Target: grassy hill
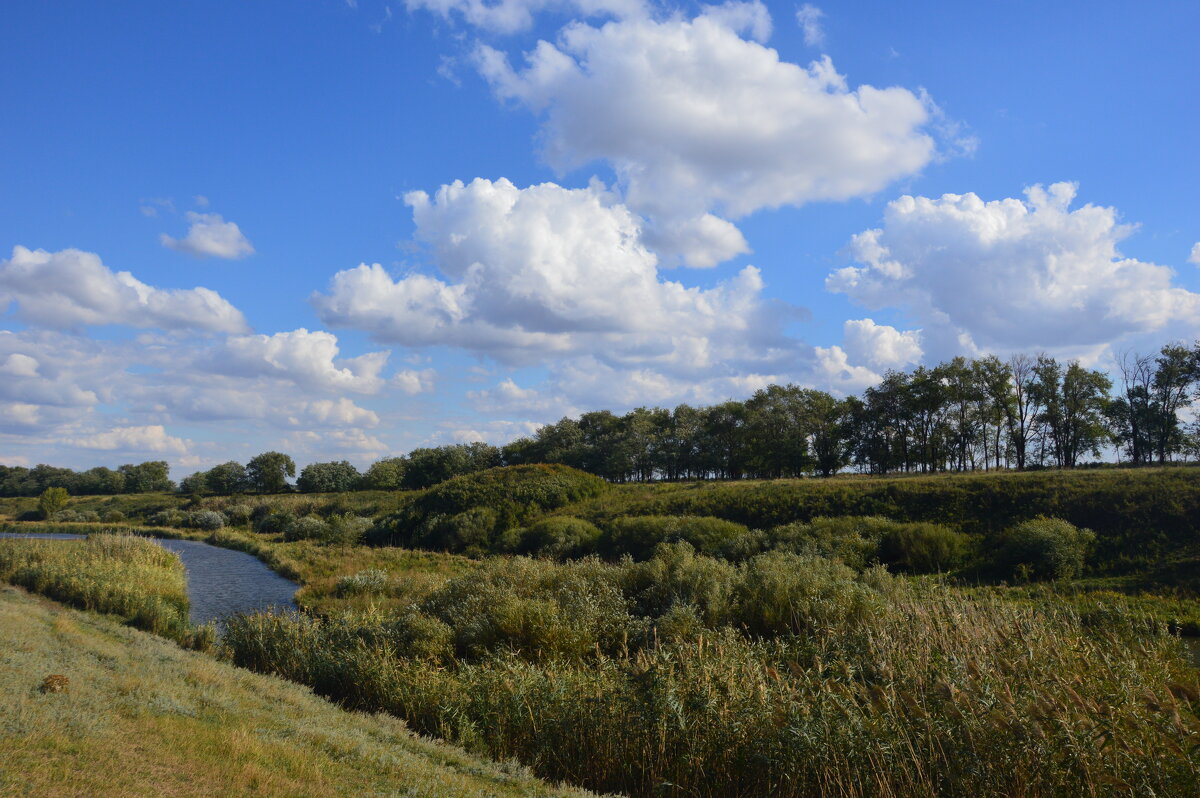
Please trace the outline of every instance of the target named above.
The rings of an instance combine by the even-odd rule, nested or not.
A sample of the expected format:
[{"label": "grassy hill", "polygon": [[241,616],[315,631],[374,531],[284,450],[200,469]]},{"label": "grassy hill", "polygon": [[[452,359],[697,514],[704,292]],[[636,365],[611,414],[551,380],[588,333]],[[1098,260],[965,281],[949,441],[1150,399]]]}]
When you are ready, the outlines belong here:
[{"label": "grassy hill", "polygon": [[[0,584],[0,796],[204,796],[227,795],[282,796],[583,796],[582,791],[554,788],[521,773],[468,755],[454,747],[414,737],[400,719],[348,712],[285,680],[248,672],[97,615],[71,610]],[[66,675],[70,684],[64,693],[42,693],[38,686],[50,674]]]}]

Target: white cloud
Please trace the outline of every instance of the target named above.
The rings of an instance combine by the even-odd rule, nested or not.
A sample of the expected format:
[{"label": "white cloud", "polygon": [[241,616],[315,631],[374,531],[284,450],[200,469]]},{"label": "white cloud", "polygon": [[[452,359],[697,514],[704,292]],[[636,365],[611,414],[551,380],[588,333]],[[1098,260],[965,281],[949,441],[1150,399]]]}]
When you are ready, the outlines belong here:
[{"label": "white cloud", "polygon": [[38,376],[38,369],[39,365],[36,359],[27,355],[19,353],[15,353],[8,355],[0,369],[0,372],[10,376],[25,377],[34,377]]},{"label": "white cloud", "polygon": [[82,448],[112,451],[147,452],[183,454],[187,452],[187,443],[182,439],[169,435],[162,425],[116,427],[108,431],[80,438],[66,439],[61,443]]},{"label": "white cloud", "polygon": [[120,377],[121,366],[104,352],[102,344],[56,333],[37,330],[17,332],[0,330],[0,372],[4,375],[0,382],[0,400],[55,408],[85,410],[99,403],[102,394],[107,395],[109,382]]},{"label": "white cloud", "polygon": [[646,12],[645,4],[639,0],[405,0],[406,7],[410,10],[426,9],[447,19],[457,16],[470,25],[493,32],[506,34],[526,30],[531,27],[536,14],[548,12],[566,13],[586,17],[642,17]]},{"label": "white cloud", "polygon": [[376,427],[379,423],[379,417],[373,411],[359,407],[349,399],[343,397],[335,400],[319,400],[301,403],[298,409],[301,413],[289,419],[294,426],[301,426],[313,422],[324,426],[347,427]]},{"label": "white cloud", "polygon": [[887,325],[878,325],[870,318],[858,320],[847,320],[843,326],[843,347],[849,358],[877,369],[899,369],[918,363],[923,353],[920,330],[902,331]]},{"label": "white cloud", "polygon": [[254,377],[261,376],[288,380],[302,387],[336,391],[345,390],[360,393],[376,393],[386,384],[380,375],[390,354],[386,351],[375,352],[348,359],[338,359],[339,348],[337,338],[333,333],[300,329],[268,335],[233,336],[226,340],[222,348],[210,357],[207,368],[215,372],[235,376]]},{"label": "white cloud", "polygon": [[[226,259],[238,259],[254,253],[254,248],[250,242],[243,234],[236,223],[226,222],[220,214],[189,211],[186,215],[190,225],[187,235],[181,239],[174,238],[164,233],[160,235],[160,243],[166,247],[200,257],[214,257]],[[202,204],[198,201],[204,197],[197,197],[197,203],[204,207],[207,201]]]},{"label": "white cloud", "polygon": [[433,368],[419,370],[400,370],[392,377],[392,383],[403,392],[408,395],[415,395],[421,393],[429,392],[433,390],[436,373]]},{"label": "white cloud", "polygon": [[1174,285],[1171,268],[1120,256],[1117,246],[1134,228],[1118,224],[1116,209],[1088,205],[1070,210],[1077,189],[1073,183],[1057,183],[1046,189],[1036,185],[1026,191],[1026,200],[1008,199],[986,202],[974,194],[947,194],[938,199],[904,196],[888,204],[882,227],[855,235],[849,250],[861,265],[844,268],[830,275],[825,285],[871,308],[901,307],[923,321],[926,350],[939,357],[975,347],[991,350],[1084,347],[1113,342],[1124,336],[1180,324],[1193,331],[1200,323],[1200,296]]},{"label": "white cloud", "polygon": [[1197,242],[1192,248],[1189,259],[1189,262],[1200,267],[1200,242]]},{"label": "white cloud", "polygon": [[585,189],[566,189],[551,183],[519,189],[507,180],[475,180],[467,186],[459,182],[442,187],[433,198],[420,191],[409,195],[419,240],[427,242],[446,281],[416,273],[394,280],[380,265],[363,265],[334,275],[329,295],[314,294],[313,303],[325,324],[363,328],[378,340],[411,346],[452,345],[514,363],[540,362],[548,358],[594,356],[621,366],[652,366],[693,374],[741,367],[744,362],[788,357],[793,343],[778,334],[780,310],[762,301],[759,270],[747,266],[734,278],[706,291],[659,279],[656,256],[643,244],[641,221],[596,182]]},{"label": "white cloud", "polygon": [[[866,196],[920,170],[935,156],[935,140],[924,130],[934,109],[928,98],[899,87],[880,89],[865,85],[852,90],[827,57],[805,67],[781,60],[777,51],[741,37],[734,27],[762,31],[760,4],[728,4],[689,20],[676,16],[660,22],[639,18],[595,27],[577,22],[563,30],[556,44],[540,41],[521,70],[513,70],[504,54],[484,45],[475,53],[480,70],[500,98],[515,101],[544,116],[544,154],[553,167],[564,171],[601,159],[613,165],[630,208],[648,218],[664,254],[682,254],[690,265],[707,266],[746,249],[740,237],[701,220],[708,212],[735,219],[762,208]],[[708,228],[716,238],[710,252],[694,244],[690,250],[668,251],[673,229],[690,226]]]},{"label": "white cloud", "polygon": [[882,378],[879,374],[863,366],[851,364],[845,350],[836,345],[827,348],[815,347],[816,360],[810,380],[819,387],[843,395],[856,394],[869,387],[878,383]]},{"label": "white cloud", "polygon": [[0,261],[0,310],[16,301],[18,318],[28,324],[56,328],[114,324],[143,328],[190,329],[218,332],[242,332],[248,328],[241,313],[217,293],[207,288],[179,289],[160,289],[144,284],[125,271],[114,273],[104,265],[96,254],[73,249],[50,252],[15,246],[10,260]]},{"label": "white cloud", "polygon": [[819,8],[807,3],[796,10],[796,19],[802,30],[805,44],[812,47],[820,47],[824,45],[825,33],[821,21],[825,13]]},{"label": "white cloud", "polygon": [[40,409],[39,405],[15,402],[0,402],[0,426],[33,427],[39,426],[41,422]]}]

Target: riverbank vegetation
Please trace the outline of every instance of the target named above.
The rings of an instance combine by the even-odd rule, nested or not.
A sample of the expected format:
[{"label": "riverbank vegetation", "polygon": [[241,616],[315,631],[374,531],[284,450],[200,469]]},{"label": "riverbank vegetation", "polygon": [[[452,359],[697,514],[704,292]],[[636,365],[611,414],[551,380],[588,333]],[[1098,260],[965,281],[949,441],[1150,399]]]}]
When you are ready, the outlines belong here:
[{"label": "riverbank vegetation", "polygon": [[0,539],[0,581],[7,582],[75,607],[116,616],[129,625],[169,638],[189,647],[210,648],[216,640],[212,628],[194,628],[188,621],[188,602],[183,564],[176,555],[148,540],[130,535],[97,534],[78,540]]},{"label": "riverbank vegetation", "polygon": [[[222,496],[114,497],[131,531],[198,539],[251,553],[302,584],[300,617],[253,615],[229,622],[222,652],[241,665],[306,684],[352,709],[392,712],[423,733],[451,740],[482,756],[523,762],[544,778],[635,795],[759,794],[912,795],[1100,794],[1113,787],[1136,794],[1191,795],[1200,785],[1200,683],[1177,635],[1200,633],[1200,545],[1194,523],[1200,495],[1194,470],[1171,468],[614,485],[561,464],[498,468],[460,476],[415,492]],[[86,523],[36,527],[78,532],[100,526]],[[72,499],[70,509],[105,499]],[[197,521],[219,515],[215,529]]]},{"label": "riverbank vegetation", "polygon": [[686,544],[665,544],[649,561],[609,564],[592,558],[572,563],[496,558],[442,586],[406,612],[349,614],[327,619],[253,615],[231,623],[226,640],[235,663],[296,679],[355,708],[384,709],[407,719],[415,727],[499,759],[518,758],[546,777],[629,794],[726,795],[733,789],[756,795],[1027,795],[1104,793],[1114,784],[1133,794],[1185,795],[1200,786],[1200,764],[1192,754],[1200,737],[1200,680],[1184,662],[1179,639],[1116,604],[1087,617],[1054,600],[1012,602],[995,593],[957,591],[936,581],[909,582],[872,567],[859,573],[837,561],[778,552],[759,555],[740,565],[698,555]]},{"label": "riverbank vegetation", "polygon": [[[396,717],[347,712],[293,683],[239,669],[211,657],[181,649],[163,639],[122,626],[108,618],[65,608],[0,584],[0,796],[176,796],[257,795],[266,798],[330,798],[349,795],[466,796],[584,796],[582,791],[554,788],[523,773],[520,768],[497,766],[444,744],[416,738]],[[42,691],[48,676],[62,677]]]}]

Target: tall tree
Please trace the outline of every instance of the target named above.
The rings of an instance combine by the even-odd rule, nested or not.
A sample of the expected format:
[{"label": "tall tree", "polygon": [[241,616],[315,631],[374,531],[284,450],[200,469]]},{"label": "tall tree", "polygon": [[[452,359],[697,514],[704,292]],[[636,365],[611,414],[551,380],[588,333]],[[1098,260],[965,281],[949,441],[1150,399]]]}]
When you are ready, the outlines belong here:
[{"label": "tall tree", "polygon": [[287,478],[295,476],[295,464],[291,457],[282,453],[272,451],[261,454],[251,459],[246,468],[246,474],[251,488],[261,493],[278,493],[285,492],[288,488]]}]

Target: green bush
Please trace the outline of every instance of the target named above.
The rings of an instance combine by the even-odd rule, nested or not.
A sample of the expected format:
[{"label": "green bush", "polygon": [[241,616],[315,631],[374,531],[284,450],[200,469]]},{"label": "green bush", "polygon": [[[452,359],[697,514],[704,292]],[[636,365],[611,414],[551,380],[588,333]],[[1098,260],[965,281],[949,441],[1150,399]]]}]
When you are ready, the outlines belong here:
[{"label": "green bush", "polygon": [[690,609],[705,626],[712,627],[729,622],[731,596],[741,574],[735,567],[721,560],[697,555],[689,542],[659,544],[653,557],[646,561],[622,566],[619,571],[623,591],[630,600],[633,612],[644,617],[661,618],[685,607]]},{"label": "green bush", "polygon": [[389,574],[385,571],[374,569],[369,569],[339,578],[335,587],[335,592],[338,597],[344,597],[367,594],[378,595],[384,593],[389,583]]},{"label": "green bush", "polygon": [[358,545],[372,524],[371,519],[348,513],[330,515],[326,522],[327,530],[321,542],[331,545]]},{"label": "green bush", "polygon": [[189,522],[189,526],[206,531],[215,531],[223,528],[226,524],[226,517],[220,512],[209,510],[204,510],[190,514]]},{"label": "green bush", "polygon": [[243,504],[235,504],[225,507],[224,512],[231,525],[240,525],[245,524],[251,520],[253,509],[249,505]]},{"label": "green bush", "polygon": [[713,517],[691,516],[631,516],[617,518],[611,521],[599,543],[601,550],[610,556],[630,555],[635,559],[648,559],[660,543],[687,542],[703,555],[720,556],[748,534],[749,530],[743,525]]},{"label": "green bush", "polygon": [[613,569],[591,558],[561,565],[519,557],[485,561],[482,566],[456,578],[428,596],[418,607],[423,613],[446,624],[453,632],[454,647],[458,657],[478,658],[496,650],[518,650],[525,656],[545,661],[566,659],[579,660],[595,653],[597,646],[608,651],[629,634],[629,615]]},{"label": "green bush", "polygon": [[397,545],[452,551],[490,552],[502,548],[502,532],[532,523],[544,513],[572,502],[599,495],[608,485],[598,477],[563,465],[528,465],[495,468],[446,480],[420,495],[402,510],[383,519],[370,531],[368,541],[377,545]]},{"label": "green bush", "polygon": [[127,520],[124,513],[115,509],[110,509],[103,513],[101,519],[106,523],[121,523]]},{"label": "green bush", "polygon": [[860,571],[878,559],[879,542],[886,533],[896,527],[898,523],[885,518],[872,516],[846,516],[842,517],[818,517],[809,522],[799,522],[775,527],[767,533],[767,549],[786,551],[807,556],[817,556],[838,559],[850,567]]},{"label": "green bush", "polygon": [[254,531],[263,534],[284,534],[296,520],[295,515],[288,510],[273,508],[261,504],[254,512]]},{"label": "green bush", "polygon": [[1080,528],[1062,519],[1040,517],[1020,524],[1006,531],[1000,538],[996,556],[996,564],[1003,574],[1021,581],[1071,578],[1081,574],[1088,551],[1095,541],[1095,534],[1090,530]]},{"label": "green bush", "polygon": [[553,516],[539,520],[529,527],[519,531],[517,540],[513,546],[517,553],[562,559],[581,556],[593,552],[602,532],[595,525],[585,520],[568,516]]},{"label": "green bush", "polygon": [[[838,561],[783,552],[769,552],[752,559],[743,566],[742,576],[733,593],[734,617],[750,634],[766,637],[823,630],[845,629],[884,612],[886,605],[878,588],[860,580],[852,569]],[[876,572],[871,578],[876,584],[888,578]]]},{"label": "green bush", "polygon": [[290,542],[302,540],[323,540],[329,535],[329,526],[323,519],[310,515],[291,521],[283,531],[284,540]]},{"label": "green bush", "polygon": [[147,522],[152,526],[167,527],[180,527],[184,525],[186,518],[186,514],[180,510],[174,509],[156,511],[147,518]]},{"label": "green bush", "polygon": [[942,525],[925,523],[898,523],[884,533],[879,543],[879,560],[894,569],[914,573],[928,573],[949,572],[962,566],[967,558],[970,546],[970,537]]}]

